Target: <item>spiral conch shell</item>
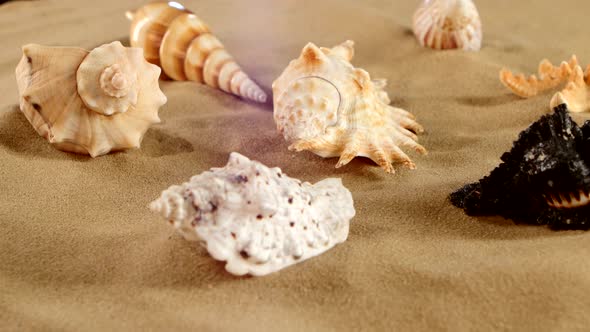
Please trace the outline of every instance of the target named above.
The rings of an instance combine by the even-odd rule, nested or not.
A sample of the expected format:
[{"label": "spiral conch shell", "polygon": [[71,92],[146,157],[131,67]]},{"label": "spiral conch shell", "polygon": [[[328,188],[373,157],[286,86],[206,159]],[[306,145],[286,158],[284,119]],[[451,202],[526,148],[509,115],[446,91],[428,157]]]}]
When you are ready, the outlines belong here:
[{"label": "spiral conch shell", "polygon": [[166,98],[158,86],[159,68],[146,62],[142,56],[142,50],[137,48],[125,48],[119,41],[97,47],[91,51],[72,47],[51,47],[32,44],[22,46],[23,56],[16,69],[17,84],[20,97],[20,109],[38,133],[60,150],[83,154],[88,154],[94,157],[113,151],[139,147],[143,136],[151,124],[159,123],[158,110],[166,102]]},{"label": "spiral conch shell", "polygon": [[134,12],[127,12],[127,17],[132,21],[131,25],[130,40],[131,46],[143,48],[145,57],[148,61],[161,67],[166,75],[175,80],[185,80],[196,81],[238,96],[254,101],[262,103],[266,102],[267,97],[263,90],[246,75],[230,54],[226,50],[223,45],[211,32],[207,24],[194,14],[176,2],[160,2],[147,4]]},{"label": "spiral conch shell", "polygon": [[213,169],[191,178],[189,182],[173,186],[162,192],[161,196],[150,205],[150,209],[165,218],[182,235],[188,240],[201,241],[214,259],[227,262],[225,270],[236,275],[249,274],[259,276],[271,273],[321,254],[347,239],[350,221],[355,214],[351,193],[343,186],[340,179],[331,178],[312,184],[288,177],[278,168],[271,168],[234,152],[225,167]]},{"label": "spiral conch shell", "polygon": [[413,31],[419,43],[423,46],[435,49],[459,49],[473,51],[477,51],[481,48],[482,38],[482,28],[480,16],[475,5],[472,0],[424,0],[413,16]]},{"label": "spiral conch shell", "polygon": [[312,43],[305,46],[299,58],[292,61],[280,76],[273,84],[274,106],[274,118],[279,131],[291,145],[289,149],[299,151],[308,150],[322,157],[340,157],[336,167],[344,166],[357,156],[369,157],[389,173],[394,173],[392,162],[400,162],[412,169],[415,165],[399,146],[407,146],[421,153],[426,153],[425,148],[418,144],[416,134],[424,132],[422,126],[418,124],[411,113],[388,105],[390,101],[387,93],[383,90],[387,83],[385,79],[372,80],[366,71],[352,66],[350,62],[354,53],[352,41],[347,41],[333,48],[319,48]]}]

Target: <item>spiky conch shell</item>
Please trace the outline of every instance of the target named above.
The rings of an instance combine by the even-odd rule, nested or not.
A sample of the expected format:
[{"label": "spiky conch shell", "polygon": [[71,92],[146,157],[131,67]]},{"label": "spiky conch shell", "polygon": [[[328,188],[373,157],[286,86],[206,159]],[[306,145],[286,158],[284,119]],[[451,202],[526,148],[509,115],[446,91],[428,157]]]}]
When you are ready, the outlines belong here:
[{"label": "spiky conch shell", "polygon": [[20,108],[39,135],[45,138],[59,150],[90,155],[94,157],[113,151],[139,147],[143,136],[152,123],[159,123],[158,108],[166,103],[166,97],[158,87],[159,68],[146,62],[143,58],[141,48],[125,48],[119,41],[97,47],[91,51],[73,47],[52,47],[30,44],[23,46],[23,56],[16,69],[17,82],[20,99]]},{"label": "spiky conch shell", "polygon": [[212,169],[194,177],[181,185],[175,185],[162,192],[161,197],[150,204],[150,209],[164,218],[181,234],[188,240],[201,241],[214,259],[227,262],[226,270],[235,275],[251,274],[257,276],[268,274],[321,254],[347,239],[350,221],[355,215],[352,196],[349,190],[344,187],[340,179],[325,179],[313,185],[287,176],[278,168],[271,168],[234,152],[225,167]]},{"label": "spiky conch shell", "polygon": [[419,43],[423,46],[435,49],[459,49],[473,51],[477,51],[481,48],[482,38],[482,26],[480,17],[476,7],[472,0],[424,0],[413,16],[413,31]]},{"label": "spiky conch shell", "polygon": [[194,14],[176,2],[161,2],[148,4],[133,12],[127,12],[127,16],[131,21],[130,41],[131,46],[143,48],[145,57],[148,61],[161,67],[166,75],[174,80],[185,80],[196,81],[246,99],[262,103],[266,102],[267,97],[265,93],[240,67],[218,39],[211,32],[207,24]]},{"label": "spiky conch shell", "polygon": [[426,149],[417,143],[417,133],[422,133],[424,128],[416,122],[412,113],[388,105],[390,101],[387,93],[383,90],[387,84],[385,79],[372,80],[366,71],[352,66],[350,62],[354,54],[353,41],[347,41],[333,48],[319,48],[312,43],[306,45],[298,59],[292,61],[280,76],[273,83],[274,109],[274,118],[279,131],[291,145],[289,149],[299,151],[308,150],[322,157],[340,157],[336,167],[344,166],[357,156],[369,157],[389,173],[394,173],[392,162],[400,162],[413,169],[415,165],[399,146],[407,146],[421,153],[426,153]]}]

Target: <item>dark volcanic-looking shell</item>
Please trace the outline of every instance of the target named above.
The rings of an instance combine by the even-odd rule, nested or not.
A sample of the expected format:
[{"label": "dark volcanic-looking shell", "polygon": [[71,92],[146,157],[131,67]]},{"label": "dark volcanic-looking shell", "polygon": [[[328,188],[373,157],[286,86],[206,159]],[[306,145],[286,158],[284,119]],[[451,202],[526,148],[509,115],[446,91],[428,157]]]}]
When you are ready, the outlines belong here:
[{"label": "dark volcanic-looking shell", "polygon": [[451,194],[450,199],[454,205],[463,209],[470,215],[499,215],[519,223],[547,225],[554,229],[590,229],[590,120],[580,128],[571,118],[565,105],[560,105],[554,109],[554,113],[541,118],[520,134],[512,149],[501,157],[502,163],[487,176],[475,183],[469,184]]}]

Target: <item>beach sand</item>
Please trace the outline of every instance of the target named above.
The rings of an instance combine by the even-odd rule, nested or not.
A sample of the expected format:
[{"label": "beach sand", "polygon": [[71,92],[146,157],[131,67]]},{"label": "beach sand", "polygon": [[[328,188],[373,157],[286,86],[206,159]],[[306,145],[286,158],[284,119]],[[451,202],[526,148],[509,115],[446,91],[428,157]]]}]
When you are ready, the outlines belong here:
[{"label": "beach sand", "polygon": [[[497,79],[502,66],[532,74],[545,56],[556,64],[576,53],[583,65],[590,63],[588,1],[477,1],[484,27],[484,40],[481,52],[435,51],[420,47],[411,32],[411,17],[419,1],[281,0],[185,1],[185,5],[206,21],[246,71],[269,93],[272,82],[309,41],[330,47],[350,38],[357,43],[353,64],[368,71],[373,78],[387,78],[392,104],[412,112],[427,131],[419,140],[429,151],[428,156],[411,155],[418,169],[408,170],[396,165],[396,174],[388,175],[368,159],[358,158],[345,167],[335,170],[336,159],[324,159],[309,152],[290,152],[274,125],[271,103],[259,106],[196,83],[167,81],[160,84],[169,101],[159,112],[163,123],[153,126],[146,134],[140,149],[93,158],[60,152],[39,137],[19,110],[14,70],[21,56],[20,45],[34,43],[92,48],[117,39],[128,45],[129,24],[124,11],[140,6],[143,1],[13,1],[0,6],[0,246],[0,325],[4,331],[52,330],[69,331],[116,330],[271,331],[418,330],[576,330],[590,327],[590,234],[582,232],[554,232],[544,227],[518,226],[499,217],[471,218],[448,202],[450,192],[489,173],[522,130],[549,111],[551,92],[526,100],[513,96]],[[328,177],[340,177],[353,194],[357,214],[352,221],[348,240],[325,254],[266,277],[233,277],[199,245],[185,241],[163,220],[146,208],[169,185],[181,183],[212,167],[223,166],[233,150],[272,167],[277,166],[290,176],[312,183]],[[590,118],[590,114],[574,115],[579,123]]]}]

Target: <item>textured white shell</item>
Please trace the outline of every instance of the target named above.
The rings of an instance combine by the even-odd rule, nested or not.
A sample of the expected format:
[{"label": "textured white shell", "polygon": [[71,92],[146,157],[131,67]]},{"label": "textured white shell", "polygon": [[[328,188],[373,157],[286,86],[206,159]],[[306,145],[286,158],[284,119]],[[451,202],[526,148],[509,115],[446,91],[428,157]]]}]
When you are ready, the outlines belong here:
[{"label": "textured white shell", "polygon": [[[160,70],[157,66],[149,64],[142,58],[142,49],[124,48],[119,41],[99,47],[93,52],[73,47],[54,47],[31,44],[23,46],[23,56],[16,69],[16,76],[21,110],[37,132],[59,150],[90,155],[94,157],[113,151],[139,147],[143,136],[152,123],[159,123],[158,110],[166,101],[166,97],[159,88],[158,81]],[[135,73],[125,77],[129,71]]]},{"label": "textured white shell", "polygon": [[367,72],[362,69],[353,67],[350,61],[354,55],[353,41],[347,41],[333,48],[319,48],[311,43],[305,46],[299,58],[292,61],[278,78],[273,82],[274,118],[279,131],[291,145],[289,148],[298,151],[307,150],[323,157],[341,157],[336,167],[343,166],[357,156],[369,157],[389,173],[394,172],[392,162],[400,162],[411,168],[416,167],[409,157],[399,147],[406,146],[425,154],[425,149],[416,142],[417,138],[416,134],[423,132],[422,126],[417,123],[414,116],[408,112],[388,105],[390,101],[385,90],[386,80],[382,79],[372,80]]},{"label": "textured white shell", "polygon": [[480,17],[476,7],[472,0],[424,0],[422,4],[415,13],[413,19],[413,31],[419,43],[423,46],[435,49],[459,49],[472,51],[476,51],[481,48],[482,38],[482,26]]},{"label": "textured white shell", "polygon": [[351,193],[342,184],[340,179],[331,178],[319,182],[314,185],[288,177],[278,168],[270,168],[234,152],[230,156],[228,163],[224,168],[215,168],[191,178],[189,182],[171,187],[163,192],[160,197],[149,206],[151,210],[163,216],[188,240],[202,241],[213,258],[227,262],[225,270],[236,275],[249,274],[259,276],[274,272],[322,253],[347,239],[350,219],[355,215]]}]

